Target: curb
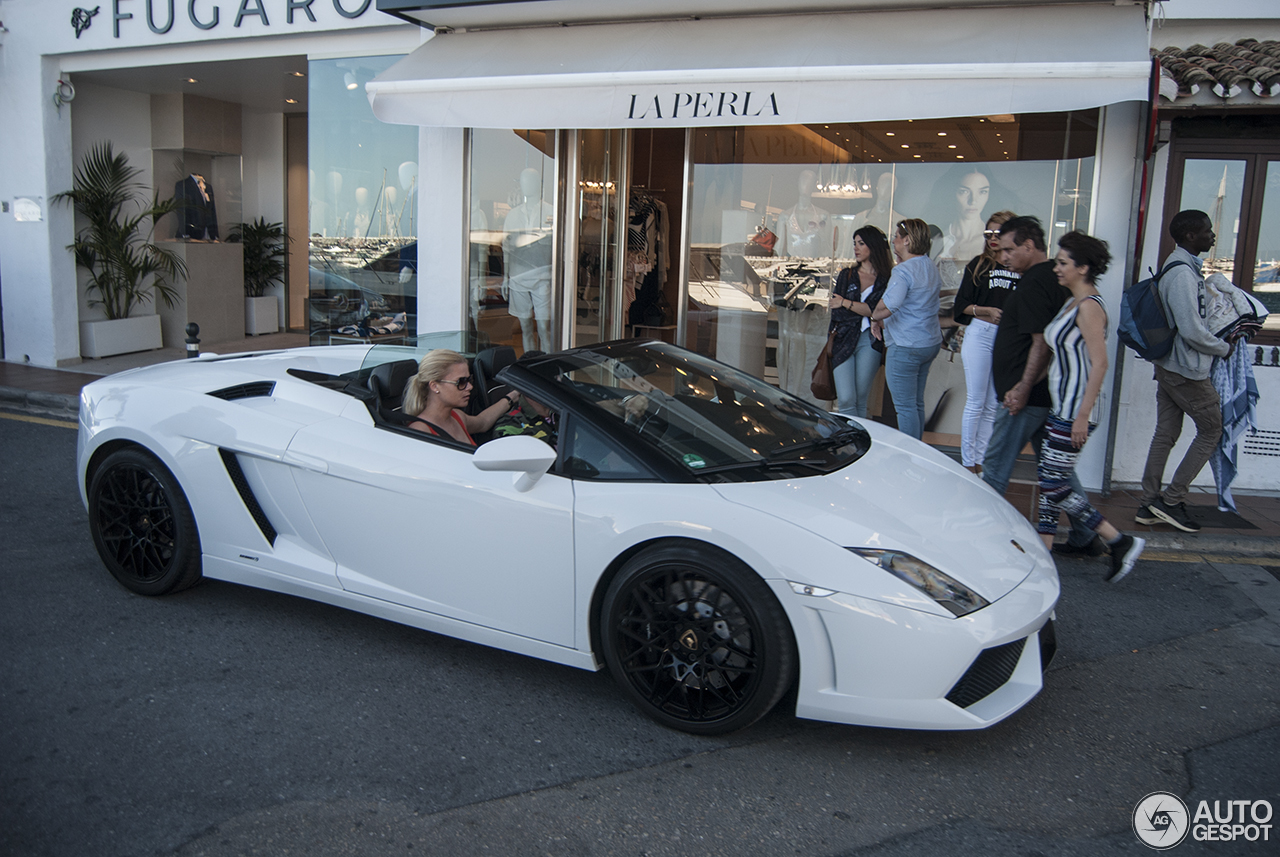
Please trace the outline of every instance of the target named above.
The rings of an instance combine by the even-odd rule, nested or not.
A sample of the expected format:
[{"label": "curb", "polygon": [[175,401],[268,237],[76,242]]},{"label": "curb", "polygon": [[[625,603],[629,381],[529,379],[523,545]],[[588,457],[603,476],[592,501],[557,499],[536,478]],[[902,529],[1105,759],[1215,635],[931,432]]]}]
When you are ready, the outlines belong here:
[{"label": "curb", "polygon": [[67,394],[61,394],[4,386],[0,386],[0,405],[41,414],[61,416],[74,420],[78,418],[79,406],[79,396]]},{"label": "curb", "polygon": [[1136,534],[1147,540],[1146,549],[1182,553],[1201,553],[1235,555],[1244,557],[1280,560],[1280,538],[1267,536],[1225,535],[1210,534],[1192,535],[1164,532],[1138,532],[1129,529],[1130,534]]}]

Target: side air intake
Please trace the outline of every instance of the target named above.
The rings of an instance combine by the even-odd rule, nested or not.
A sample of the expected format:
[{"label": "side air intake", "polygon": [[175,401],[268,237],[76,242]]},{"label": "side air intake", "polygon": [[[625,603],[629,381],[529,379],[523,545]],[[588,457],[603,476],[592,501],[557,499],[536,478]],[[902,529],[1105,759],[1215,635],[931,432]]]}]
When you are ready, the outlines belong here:
[{"label": "side air intake", "polygon": [[263,397],[268,397],[273,394],[275,381],[257,381],[228,387],[208,393],[208,395],[229,401],[248,398]]},{"label": "side air intake", "polygon": [[234,452],[220,448],[219,451],[227,471],[245,506],[267,541],[273,546],[277,537],[277,532],[270,522],[252,490]]}]

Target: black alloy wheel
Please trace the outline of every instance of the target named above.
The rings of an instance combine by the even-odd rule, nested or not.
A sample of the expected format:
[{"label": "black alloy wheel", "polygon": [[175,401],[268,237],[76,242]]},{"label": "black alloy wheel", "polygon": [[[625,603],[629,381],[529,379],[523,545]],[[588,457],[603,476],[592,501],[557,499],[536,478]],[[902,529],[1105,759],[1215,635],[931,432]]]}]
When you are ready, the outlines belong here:
[{"label": "black alloy wheel", "polygon": [[94,472],[88,490],[90,528],[95,546],[106,567],[120,583],[133,592],[144,595],[160,595],[179,591],[195,584],[201,577],[201,554],[198,533],[190,506],[172,474],[158,459],[141,449],[127,448],[111,453]]},{"label": "black alloy wheel", "polygon": [[735,558],[703,544],[671,542],[644,551],[626,563],[608,589],[601,609],[602,648],[606,663],[631,700],[646,714],[669,727],[696,734],[717,735],[745,728],[766,714],[791,685],[796,673],[795,643],[787,618],[773,593],[758,575]]}]

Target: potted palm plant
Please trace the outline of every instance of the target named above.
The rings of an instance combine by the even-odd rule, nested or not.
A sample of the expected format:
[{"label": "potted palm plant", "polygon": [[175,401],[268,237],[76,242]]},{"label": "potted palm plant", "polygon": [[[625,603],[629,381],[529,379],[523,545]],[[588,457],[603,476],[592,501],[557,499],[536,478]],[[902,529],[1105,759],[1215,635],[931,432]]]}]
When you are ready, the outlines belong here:
[{"label": "potted palm plant", "polygon": [[243,257],[246,333],[252,335],[276,332],[279,328],[279,306],[276,297],[264,294],[274,283],[283,282],[285,271],[284,261],[286,236],[282,223],[268,223],[260,217],[250,223],[238,223],[226,240],[243,243]]},{"label": "potted palm plant", "polygon": [[54,201],[71,203],[76,213],[87,222],[68,249],[73,251],[77,266],[88,271],[89,306],[101,307],[105,321],[81,321],[81,348],[83,356],[98,357],[162,347],[160,317],[154,314],[133,316],[133,310],[158,298],[171,307],[179,297],[172,283],[187,277],[186,265],[180,257],[154,242],[156,222],[179,206],[172,198],[162,201],[154,192],[148,201],[145,186],[136,179],[143,171],[129,165],[126,154],[114,152],[110,142],[99,142],[84,157],[73,173],[73,189],[54,196]]}]

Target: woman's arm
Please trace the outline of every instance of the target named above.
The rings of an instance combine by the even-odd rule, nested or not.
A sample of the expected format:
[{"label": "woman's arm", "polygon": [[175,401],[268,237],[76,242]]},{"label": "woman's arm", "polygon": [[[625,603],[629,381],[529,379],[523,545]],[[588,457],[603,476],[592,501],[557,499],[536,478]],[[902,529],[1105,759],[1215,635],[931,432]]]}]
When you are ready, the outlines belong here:
[{"label": "woman's arm", "polygon": [[974,275],[978,262],[983,257],[979,256],[974,259],[964,268],[962,281],[956,296],[952,314],[954,321],[967,325],[972,317],[979,317],[975,303],[978,299],[978,285]]},{"label": "woman's arm", "polygon": [[519,400],[519,392],[511,391],[477,415],[461,414],[468,433],[477,433],[489,431],[498,420],[513,407]]},{"label": "woman's arm", "polygon": [[1072,424],[1072,443],[1076,449],[1082,448],[1088,437],[1089,416],[1100,393],[1108,367],[1108,360],[1105,342],[1106,313],[1096,300],[1085,299],[1077,312],[1076,323],[1084,338],[1091,364],[1089,374],[1081,404]]}]

